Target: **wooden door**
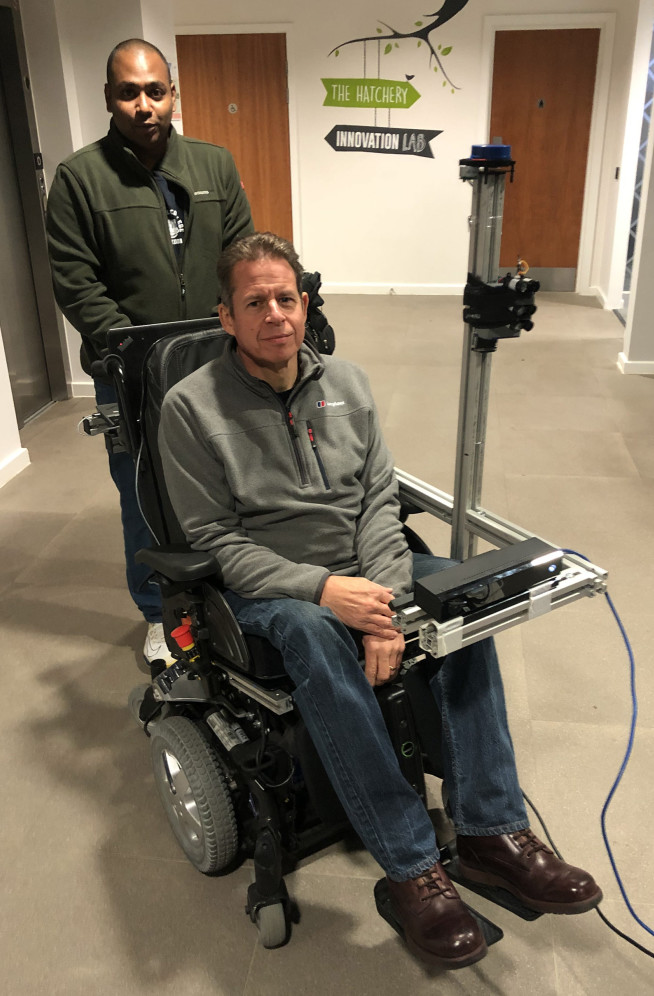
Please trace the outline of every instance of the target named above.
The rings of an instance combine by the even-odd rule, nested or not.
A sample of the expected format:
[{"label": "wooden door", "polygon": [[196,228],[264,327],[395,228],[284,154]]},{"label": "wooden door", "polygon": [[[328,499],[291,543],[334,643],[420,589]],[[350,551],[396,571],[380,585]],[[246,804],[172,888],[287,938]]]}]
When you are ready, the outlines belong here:
[{"label": "wooden door", "polygon": [[292,228],[286,49],[285,34],[236,34],[232,35],[178,35],[176,39],[184,134],[227,147],[233,155],[250,202],[255,228],[261,231],[268,230],[292,240]]},{"label": "wooden door", "polygon": [[526,260],[546,289],[573,290],[575,286],[599,37],[599,29],[499,31],[495,40],[490,139],[498,137],[511,146],[516,165],[514,183],[507,183],[501,249],[501,268],[514,270],[518,257]]}]

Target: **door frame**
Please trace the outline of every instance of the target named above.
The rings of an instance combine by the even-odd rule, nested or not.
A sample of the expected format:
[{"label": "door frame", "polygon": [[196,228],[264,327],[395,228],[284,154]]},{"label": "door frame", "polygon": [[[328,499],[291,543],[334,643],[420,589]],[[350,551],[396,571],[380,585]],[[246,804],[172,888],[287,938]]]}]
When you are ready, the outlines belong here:
[{"label": "door frame", "polygon": [[[294,73],[292,68],[296,61],[291,56],[295,38],[294,25],[286,21],[277,23],[265,23],[193,25],[174,25],[174,35],[264,34],[269,33],[284,34],[286,38],[289,144],[291,200],[291,207],[294,247],[302,259],[302,234],[300,193],[298,180],[299,174],[299,133],[297,125],[298,114],[297,103],[297,91]],[[182,130],[184,99],[182,89],[181,100]],[[177,75],[175,64],[173,76]]]},{"label": "door frame", "polygon": [[608,106],[616,17],[615,13],[523,14],[489,15],[484,16],[481,71],[483,99],[479,110],[479,133],[486,137],[490,124],[492,93],[493,58],[496,32],[506,30],[551,30],[571,28],[599,28],[600,34],[584,192],[576,283],[576,293],[604,297],[599,287],[598,275],[594,271],[593,262],[603,255],[596,244],[598,233],[598,210]]},{"label": "door frame", "polygon": [[24,217],[27,244],[32,270],[33,283],[52,401],[65,400],[68,396],[66,373],[66,350],[63,324],[55,305],[48,254],[45,227],[45,208],[46,192],[43,165],[37,166],[35,157],[41,153],[31,90],[30,77],[18,2],[14,0],[0,0],[0,6],[11,15],[11,32],[0,42],[1,67],[7,102],[7,114],[16,165],[20,200]]}]

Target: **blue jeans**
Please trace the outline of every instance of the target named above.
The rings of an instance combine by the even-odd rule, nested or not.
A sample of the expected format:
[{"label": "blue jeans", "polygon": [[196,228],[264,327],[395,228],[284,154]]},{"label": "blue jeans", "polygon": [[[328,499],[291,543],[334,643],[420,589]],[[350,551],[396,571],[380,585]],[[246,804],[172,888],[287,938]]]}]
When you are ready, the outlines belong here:
[{"label": "blue jeans", "polygon": [[[135,464],[129,453],[108,453],[110,472],[119,493],[124,542],[127,584],[132,598],[148,623],[162,621],[161,597],[159,587],[153,578],[151,568],[145,565],[137,564],[134,558],[137,551],[153,545],[153,540],[139,509],[136,494],[136,481]],[[116,404],[117,399],[113,388],[99,381],[95,381],[96,404]]]},{"label": "blue jeans", "polygon": [[[285,668],[295,685],[294,698],[329,777],[357,834],[390,878],[400,881],[415,877],[432,865],[439,857],[434,831],[422,801],[401,773],[375,694],[365,678],[351,633],[328,608],[293,599],[245,599],[228,590],[225,595],[244,632],[265,637],[282,653]],[[453,818],[458,833],[472,835],[497,835],[529,826],[517,777],[513,748],[508,728],[502,682],[493,640],[487,639],[449,655],[431,680],[431,689],[442,714],[444,779],[449,792]],[[414,579],[444,569],[451,561],[414,553]]]}]

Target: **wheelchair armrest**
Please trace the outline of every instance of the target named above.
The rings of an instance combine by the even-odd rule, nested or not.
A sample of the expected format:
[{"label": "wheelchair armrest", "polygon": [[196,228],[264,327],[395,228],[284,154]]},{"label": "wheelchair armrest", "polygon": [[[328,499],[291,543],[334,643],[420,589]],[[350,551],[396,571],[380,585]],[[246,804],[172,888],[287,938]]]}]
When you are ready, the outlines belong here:
[{"label": "wheelchair armrest", "polygon": [[135,556],[135,561],[146,565],[170,580],[175,582],[188,583],[219,574],[219,569],[215,558],[210,554],[172,546],[168,547],[164,546],[155,549],[140,549]]}]

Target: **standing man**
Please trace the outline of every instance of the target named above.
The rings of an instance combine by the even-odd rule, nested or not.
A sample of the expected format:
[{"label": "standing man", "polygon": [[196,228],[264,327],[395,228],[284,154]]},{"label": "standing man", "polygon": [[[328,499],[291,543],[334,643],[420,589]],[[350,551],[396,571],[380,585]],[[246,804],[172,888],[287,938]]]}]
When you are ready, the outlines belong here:
[{"label": "standing man", "polygon": [[[176,95],[167,61],[156,47],[140,38],[120,42],[108,56],[105,96],[107,110],[112,115],[108,136],[79,150],[58,167],[48,200],[47,229],[55,297],[65,316],[82,335],[81,360],[84,371],[93,375],[98,404],[116,402],[112,387],[91,365],[103,355],[109,328],[208,317],[219,299],[215,259],[235,238],[253,231],[249,205],[231,154],[226,149],[178,135],[171,124]],[[128,586],[133,599],[149,625],[143,653],[148,663],[170,660],[162,628],[160,593],[147,567],[135,564],[134,553],[152,541],[138,506],[134,465],[128,453],[109,455],[110,471],[120,494]]]}]

